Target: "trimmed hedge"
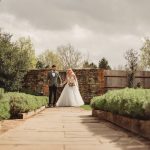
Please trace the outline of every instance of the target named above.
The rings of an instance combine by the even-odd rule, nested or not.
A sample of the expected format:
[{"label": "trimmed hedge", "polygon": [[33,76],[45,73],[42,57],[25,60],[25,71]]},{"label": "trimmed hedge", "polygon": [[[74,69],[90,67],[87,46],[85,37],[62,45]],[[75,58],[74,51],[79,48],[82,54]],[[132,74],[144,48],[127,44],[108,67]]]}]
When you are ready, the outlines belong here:
[{"label": "trimmed hedge", "polygon": [[0,88],[0,99],[2,99],[4,94],[4,89],[2,88]]},{"label": "trimmed hedge", "polygon": [[45,96],[35,96],[27,94],[14,92],[11,93],[12,92],[6,94],[9,95],[10,99],[10,108],[11,116],[15,117],[15,115],[16,117],[18,113],[24,113],[29,112],[33,110],[35,110],[43,106],[46,106],[48,102],[48,98]]},{"label": "trimmed hedge", "polygon": [[3,98],[0,99],[0,120],[5,119],[7,119],[11,117],[13,118],[17,116],[19,114],[17,113],[22,113],[29,112],[33,110],[35,110],[43,106],[46,106],[48,103],[48,97],[44,96],[35,96],[23,93],[14,92],[11,92],[3,94]]},{"label": "trimmed hedge", "polygon": [[10,114],[10,108],[9,101],[7,100],[0,100],[0,120],[7,119],[9,119],[11,115]]},{"label": "trimmed hedge", "polygon": [[132,89],[126,88],[126,89],[110,91],[105,94],[101,96],[94,97],[91,102],[91,107],[94,109],[102,110],[111,112],[117,114],[139,119],[150,119],[150,89]]}]

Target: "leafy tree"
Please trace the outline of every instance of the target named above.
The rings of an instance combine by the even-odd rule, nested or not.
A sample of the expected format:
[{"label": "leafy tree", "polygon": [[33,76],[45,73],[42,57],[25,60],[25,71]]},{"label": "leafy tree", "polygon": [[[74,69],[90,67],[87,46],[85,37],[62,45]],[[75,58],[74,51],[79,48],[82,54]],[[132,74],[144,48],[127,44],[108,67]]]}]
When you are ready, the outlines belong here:
[{"label": "leafy tree", "polygon": [[39,60],[37,60],[36,67],[37,68],[39,69],[44,68],[44,63]]},{"label": "leafy tree", "polygon": [[36,64],[35,50],[33,46],[33,44],[30,38],[21,37],[16,43],[20,51],[20,55],[21,54],[23,55],[19,57],[23,57],[24,62],[22,63],[25,63],[27,68],[30,69],[31,69],[35,68]]},{"label": "leafy tree", "polygon": [[62,69],[62,65],[59,55],[49,50],[46,50],[46,51],[39,55],[38,60],[36,66],[38,68],[47,68],[48,66],[52,66],[54,63],[56,65],[58,69]]},{"label": "leafy tree", "polygon": [[150,68],[150,39],[149,38],[145,38],[145,42],[142,47],[141,50],[141,61],[143,67],[144,65],[144,68]]},{"label": "leafy tree", "polygon": [[18,58],[18,50],[17,46],[13,43],[12,44],[11,39],[12,35],[5,33],[0,32],[0,65],[1,63],[0,68],[0,86],[6,89],[7,90],[13,90],[15,85],[17,85],[17,81],[16,80],[18,77],[18,72],[16,70],[16,66],[15,66],[17,61],[16,60],[17,56]]},{"label": "leafy tree", "polygon": [[99,68],[102,69],[110,70],[111,68],[109,65],[107,60],[105,60],[107,59],[103,57],[99,62]]},{"label": "leafy tree", "polygon": [[93,68],[91,69],[97,68],[96,64],[92,63],[94,62],[90,63],[87,61],[86,60],[83,64],[83,68]]},{"label": "leafy tree", "polygon": [[24,45],[22,44],[23,45],[18,44],[18,41],[14,43],[14,42],[11,41],[12,35],[8,34],[9,33],[4,33],[0,31],[0,87],[1,87],[8,91],[17,91],[21,89],[22,85],[22,81],[25,74],[30,68],[30,65],[32,65],[31,58],[31,52],[30,54],[28,50],[25,50],[23,49]]},{"label": "leafy tree", "polygon": [[126,51],[125,56],[124,56],[127,62],[126,67],[126,68],[128,72],[128,86],[130,87],[134,87],[134,82],[135,74],[138,68],[139,56],[138,52],[133,49]]},{"label": "leafy tree", "polygon": [[80,68],[82,66],[83,62],[82,54],[77,50],[75,50],[73,46],[70,44],[66,45],[63,45],[58,47],[57,50],[61,61],[63,66],[63,69],[72,68]]}]

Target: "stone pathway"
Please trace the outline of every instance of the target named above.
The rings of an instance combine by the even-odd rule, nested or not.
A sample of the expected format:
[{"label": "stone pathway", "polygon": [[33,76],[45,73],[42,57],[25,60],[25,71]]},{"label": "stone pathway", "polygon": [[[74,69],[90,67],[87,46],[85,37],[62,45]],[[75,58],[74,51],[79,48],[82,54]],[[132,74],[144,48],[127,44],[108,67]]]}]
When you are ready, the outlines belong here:
[{"label": "stone pathway", "polygon": [[0,122],[1,126],[0,127],[0,135],[4,133],[5,132],[6,132],[11,129],[12,129],[21,124],[26,120],[20,119],[13,119],[11,120],[4,120]]},{"label": "stone pathway", "polygon": [[27,120],[13,129],[11,129],[7,132],[3,133],[0,137],[0,150],[150,150],[150,141],[132,134],[110,123],[99,120],[96,118],[91,117],[91,111],[85,111],[79,108],[72,108],[51,108],[47,109],[34,117]]}]

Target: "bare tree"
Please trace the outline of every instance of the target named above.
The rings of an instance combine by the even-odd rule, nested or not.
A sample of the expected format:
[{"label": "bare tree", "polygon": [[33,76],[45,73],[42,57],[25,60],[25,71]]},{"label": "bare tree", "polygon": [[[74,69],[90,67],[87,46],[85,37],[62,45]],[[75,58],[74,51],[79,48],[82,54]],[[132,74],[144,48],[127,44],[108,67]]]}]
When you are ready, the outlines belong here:
[{"label": "bare tree", "polygon": [[82,54],[77,50],[75,50],[73,46],[70,44],[66,44],[68,45],[63,45],[58,47],[57,49],[60,59],[61,63],[62,61],[63,69],[72,68],[80,68],[82,66],[83,60]]},{"label": "bare tree", "polygon": [[127,61],[126,68],[128,72],[128,86],[132,88],[133,86],[134,88],[134,82],[135,74],[138,68],[139,56],[138,52],[133,49],[126,51],[125,56],[124,56]]}]

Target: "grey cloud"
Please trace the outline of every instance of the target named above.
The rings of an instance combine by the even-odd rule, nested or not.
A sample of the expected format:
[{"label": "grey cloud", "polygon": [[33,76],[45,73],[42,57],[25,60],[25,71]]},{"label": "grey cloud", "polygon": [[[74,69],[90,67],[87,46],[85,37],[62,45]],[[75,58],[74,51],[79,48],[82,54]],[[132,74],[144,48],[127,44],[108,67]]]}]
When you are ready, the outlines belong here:
[{"label": "grey cloud", "polygon": [[96,32],[103,32],[107,34],[117,34],[123,33],[123,34],[131,32],[135,34],[141,34],[139,27],[141,25],[146,29],[148,28],[147,23],[150,23],[149,14],[150,1],[148,0],[90,0],[10,0],[3,0],[4,5],[6,3],[7,7],[3,8],[3,11],[8,11],[18,17],[22,19],[26,19],[33,25],[38,28],[50,30],[66,30],[71,27],[75,24],[78,24],[83,27],[88,28]]},{"label": "grey cloud", "polygon": [[[150,36],[150,27],[149,29],[150,21],[149,13],[150,7],[150,0],[2,0],[0,3],[0,15],[3,14],[3,28],[7,28],[11,30],[9,31],[23,36],[29,34],[33,40],[38,53],[47,48],[51,48],[55,49],[59,44],[64,44],[70,42],[78,49],[85,52],[89,50],[91,60],[97,62],[101,57],[105,56],[110,61],[113,66],[120,64],[124,64],[123,58],[123,54],[125,50],[132,48],[139,49],[142,43],[141,40],[144,36]],[[76,34],[79,32],[79,36],[74,37],[73,32],[76,25],[85,30],[84,33],[87,37],[83,38],[79,38],[80,34],[79,30]],[[7,19],[8,18],[4,19],[5,13],[9,19],[9,15],[15,18],[12,24],[10,26],[11,20],[7,24]],[[24,26],[24,21],[28,23]],[[1,19],[0,21],[0,28],[1,26]],[[18,23],[21,26],[17,26]],[[29,30],[26,28],[32,28]]]}]

